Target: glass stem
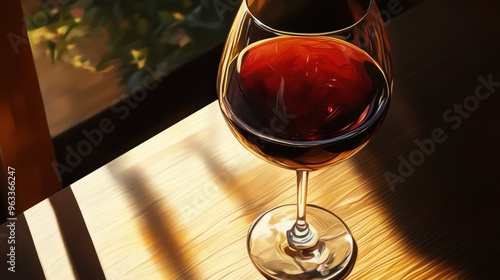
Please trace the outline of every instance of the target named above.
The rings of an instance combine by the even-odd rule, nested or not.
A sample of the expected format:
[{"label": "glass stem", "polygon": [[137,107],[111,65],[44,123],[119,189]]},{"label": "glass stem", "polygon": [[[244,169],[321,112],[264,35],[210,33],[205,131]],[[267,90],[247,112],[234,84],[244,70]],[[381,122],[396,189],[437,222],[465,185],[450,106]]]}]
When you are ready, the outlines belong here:
[{"label": "glass stem", "polygon": [[310,227],[306,220],[307,200],[308,178],[309,171],[297,170],[297,216],[296,221],[294,225],[287,233],[287,240],[290,247],[296,250],[310,249],[316,245],[318,241],[318,236],[314,228]]}]

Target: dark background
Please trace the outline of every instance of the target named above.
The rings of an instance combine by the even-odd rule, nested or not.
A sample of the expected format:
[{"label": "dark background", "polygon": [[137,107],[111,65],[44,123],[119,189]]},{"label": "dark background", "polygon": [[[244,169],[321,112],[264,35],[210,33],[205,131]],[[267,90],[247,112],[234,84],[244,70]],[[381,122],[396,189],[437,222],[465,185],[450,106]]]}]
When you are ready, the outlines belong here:
[{"label": "dark background", "polygon": [[[110,108],[54,137],[53,141],[57,160],[59,164],[62,182],[62,186],[67,186],[117,157],[208,104],[216,100],[217,96],[215,87],[218,67],[223,47],[223,41],[221,44],[171,73],[165,78],[157,88],[149,92],[146,98],[138,104],[137,108],[130,110],[130,115],[122,121],[118,114]],[[87,156],[75,158],[69,150],[77,151],[77,144],[88,139],[82,132],[98,129],[102,119],[110,119],[117,128],[111,133],[106,135],[98,146],[94,146],[91,153]],[[380,0],[376,2],[387,25],[391,24],[392,20],[424,1],[425,0]],[[227,21],[235,15],[236,10],[223,12]],[[127,101],[123,101],[114,107],[129,107]]]}]

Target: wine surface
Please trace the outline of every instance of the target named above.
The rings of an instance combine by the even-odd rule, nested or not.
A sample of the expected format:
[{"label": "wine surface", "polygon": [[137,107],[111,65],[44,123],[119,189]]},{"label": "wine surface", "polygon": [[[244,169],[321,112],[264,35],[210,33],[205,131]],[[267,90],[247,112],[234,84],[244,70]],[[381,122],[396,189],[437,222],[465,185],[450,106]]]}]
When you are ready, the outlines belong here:
[{"label": "wine surface", "polygon": [[233,132],[246,147],[268,160],[292,168],[308,168],[313,169],[343,158],[349,153],[365,144],[380,125],[388,105],[390,95],[386,79],[377,65],[365,52],[350,44],[337,39],[325,37],[301,37],[286,36],[261,41],[245,48],[228,68],[228,85],[223,94],[222,106]]}]

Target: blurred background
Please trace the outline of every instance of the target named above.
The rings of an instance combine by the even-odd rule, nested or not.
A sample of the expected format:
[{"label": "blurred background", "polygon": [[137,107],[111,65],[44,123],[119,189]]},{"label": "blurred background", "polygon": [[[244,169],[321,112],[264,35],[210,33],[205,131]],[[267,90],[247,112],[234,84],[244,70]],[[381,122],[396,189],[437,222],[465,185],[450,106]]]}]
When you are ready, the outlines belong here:
[{"label": "blurred background", "polygon": [[[161,67],[162,71],[171,72],[223,43],[241,0],[140,0],[136,1],[116,0],[22,0],[25,19],[47,115],[51,135],[56,136],[77,124],[91,117],[122,99],[150,73],[146,70]],[[377,0],[386,22],[421,1]],[[191,76],[204,75],[208,69],[193,69]],[[191,94],[186,92],[162,94]],[[206,92],[215,90],[214,86]]]},{"label": "blurred background", "polygon": [[[23,12],[47,118],[57,161],[63,164],[67,161],[68,150],[77,146],[86,137],[81,133],[98,127],[101,119],[111,119],[116,128],[112,134],[106,136],[102,144],[95,147],[90,155],[83,157],[77,167],[61,174],[62,185],[67,186],[216,99],[215,83],[222,47],[241,0],[41,0],[21,0]],[[378,6],[387,25],[396,17],[425,0],[378,0]],[[153,87],[148,89],[146,98],[137,101],[129,95],[153,75]]]},{"label": "blurred background", "polygon": [[26,16],[25,20],[46,109],[51,135],[55,136],[69,128],[103,110],[119,100],[136,86],[140,86],[142,81],[148,74],[147,68],[157,69],[159,64],[163,71],[170,72],[214,47],[224,40],[238,3],[230,5],[222,1],[204,0],[146,0],[134,1],[112,0],[70,0],[64,1],[48,0],[22,0],[23,9]]}]

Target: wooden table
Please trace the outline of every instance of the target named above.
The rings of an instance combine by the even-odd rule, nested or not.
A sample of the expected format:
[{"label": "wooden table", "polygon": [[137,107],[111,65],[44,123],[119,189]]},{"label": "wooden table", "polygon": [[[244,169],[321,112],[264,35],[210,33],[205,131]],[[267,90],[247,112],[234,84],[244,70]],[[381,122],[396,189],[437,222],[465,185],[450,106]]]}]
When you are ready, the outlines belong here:
[{"label": "wooden table", "polygon": [[[345,163],[311,174],[309,200],[334,212],[349,225],[357,242],[359,251],[355,267],[347,279],[494,279],[500,272],[497,262],[500,254],[497,230],[499,223],[499,155],[498,138],[500,134],[498,107],[500,101],[500,33],[499,4],[492,0],[475,4],[471,1],[433,0],[424,3],[388,23],[395,70],[395,92],[388,117],[380,131],[368,146]],[[265,163],[247,152],[233,137],[223,120],[216,103],[212,103],[50,198],[21,214],[16,222],[16,275],[7,271],[4,264],[0,271],[1,279],[44,279],[262,279],[246,255],[246,236],[249,225],[262,212],[277,205],[295,202],[294,173]],[[1,239],[2,259],[8,249],[6,239]],[[8,228],[2,225],[0,237],[9,236]]]}]

